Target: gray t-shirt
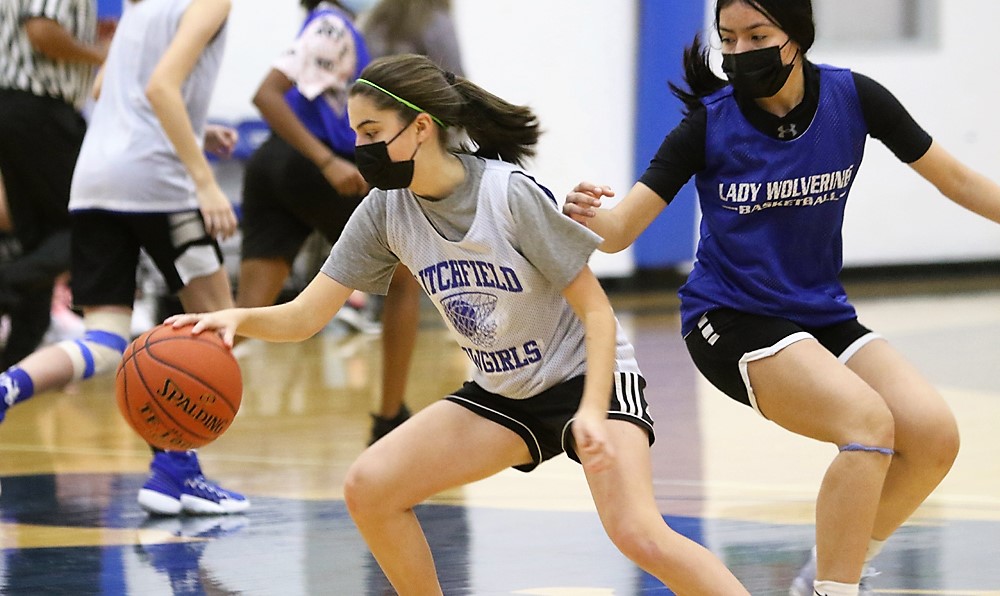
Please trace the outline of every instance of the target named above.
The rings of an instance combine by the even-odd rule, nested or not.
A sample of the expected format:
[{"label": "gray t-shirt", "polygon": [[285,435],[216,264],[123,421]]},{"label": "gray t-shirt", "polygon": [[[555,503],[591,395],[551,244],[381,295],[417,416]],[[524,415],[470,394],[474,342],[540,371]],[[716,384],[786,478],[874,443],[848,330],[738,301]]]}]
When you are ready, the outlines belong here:
[{"label": "gray t-shirt", "polygon": [[[463,183],[450,195],[436,201],[417,197],[408,190],[372,191],[354,213],[321,271],[345,286],[384,294],[397,262],[407,266],[444,318],[458,343],[476,367],[475,381],[488,391],[513,398],[527,398],[586,371],[584,326],[560,293],[578,275],[601,240],[599,236],[561,214],[554,198],[542,186],[510,164],[460,155],[467,174]],[[618,327],[616,371],[639,373],[633,349]]]}]

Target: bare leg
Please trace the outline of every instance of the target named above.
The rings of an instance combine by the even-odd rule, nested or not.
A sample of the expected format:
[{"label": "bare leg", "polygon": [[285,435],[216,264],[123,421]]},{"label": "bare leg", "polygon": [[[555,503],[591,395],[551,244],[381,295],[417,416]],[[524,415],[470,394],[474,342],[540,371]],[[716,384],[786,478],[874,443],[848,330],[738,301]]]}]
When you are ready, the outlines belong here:
[{"label": "bare leg", "polygon": [[382,394],[378,415],[383,418],[394,418],[399,412],[404,400],[410,364],[418,332],[420,312],[420,286],[404,266],[399,265],[394,273],[385,302],[382,318],[383,325],[382,344],[383,353]]},{"label": "bare leg", "polygon": [[177,294],[186,312],[207,312],[233,307],[233,300],[227,272],[223,267],[212,274],[193,279]]},{"label": "bare leg", "polygon": [[849,360],[848,366],[877,391],[886,401],[895,421],[895,453],[887,474],[875,521],[873,537],[884,541],[911,515],[944,478],[958,454],[959,434],[955,419],[945,401],[917,370],[884,340],[875,340],[864,347]]},{"label": "bare leg", "polygon": [[485,478],[511,466],[526,463],[530,458],[523,440],[512,431],[487,420],[452,402],[441,400],[430,405],[364,452],[350,468],[345,483],[345,500],[351,516],[386,576],[401,596],[433,596],[442,594],[432,556],[424,534],[412,509],[415,505],[444,490]]},{"label": "bare leg", "polygon": [[241,261],[239,282],[237,290],[236,305],[240,307],[249,307],[268,306],[275,303],[291,271],[291,266],[282,258],[251,258]]},{"label": "bare leg", "polygon": [[748,594],[746,589],[714,554],[695,542],[673,531],[665,522],[657,508],[653,491],[649,447],[646,432],[630,422],[610,420],[608,424],[609,441],[616,455],[612,467],[601,472],[587,472],[587,479],[605,530],[621,552],[647,572],[655,576],[678,595],[731,595]]},{"label": "bare leg", "polygon": [[[38,350],[24,358],[18,365],[23,370],[31,377],[35,394],[51,390],[60,389],[73,380],[73,364],[65,350],[55,345],[49,345]],[[132,312],[130,308],[119,306],[102,306],[84,308],[85,318],[89,314],[97,312],[106,312],[119,313],[130,317]]]},{"label": "bare leg", "polygon": [[[839,446],[855,443],[870,447],[893,448],[894,443],[892,414],[880,395],[814,340],[803,340],[784,348],[778,354],[748,363],[749,376],[761,411],[774,422],[795,433]],[[852,584],[859,581],[885,477],[891,458],[878,453],[860,452],[840,452],[827,469],[816,504],[817,579]]]}]

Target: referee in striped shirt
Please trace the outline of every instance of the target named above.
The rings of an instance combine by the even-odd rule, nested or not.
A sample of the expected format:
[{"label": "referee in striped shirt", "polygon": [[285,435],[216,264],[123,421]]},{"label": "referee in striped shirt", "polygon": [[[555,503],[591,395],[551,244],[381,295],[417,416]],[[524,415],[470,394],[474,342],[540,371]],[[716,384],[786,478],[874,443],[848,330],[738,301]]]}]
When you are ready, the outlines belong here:
[{"label": "referee in striped shirt", "polygon": [[74,166],[83,140],[86,125],[80,111],[90,91],[95,67],[102,63],[107,51],[96,39],[97,17],[95,0],[0,0],[0,169],[16,237],[24,252],[20,258],[0,266],[0,307],[11,316],[11,332],[0,360],[3,369],[31,353],[41,343],[50,321],[51,297],[54,277],[68,269],[70,256],[68,202]]}]

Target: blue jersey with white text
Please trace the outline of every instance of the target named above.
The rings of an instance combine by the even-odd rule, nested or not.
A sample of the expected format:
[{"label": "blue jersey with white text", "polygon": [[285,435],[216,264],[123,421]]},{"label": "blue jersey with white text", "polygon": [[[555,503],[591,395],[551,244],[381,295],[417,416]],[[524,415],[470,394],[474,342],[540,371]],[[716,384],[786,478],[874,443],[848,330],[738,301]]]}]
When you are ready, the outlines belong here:
[{"label": "blue jersey with white text", "polygon": [[817,111],[807,130],[791,141],[777,140],[755,129],[741,113],[730,85],[702,99],[707,110],[706,167],[695,177],[702,214],[700,237],[694,268],[680,291],[683,334],[690,332],[704,312],[723,307],[754,314],[784,318],[806,327],[822,327],[856,317],[839,278],[842,262],[842,226],[846,200],[862,160],[868,130],[850,70],[820,65],[820,96]]}]

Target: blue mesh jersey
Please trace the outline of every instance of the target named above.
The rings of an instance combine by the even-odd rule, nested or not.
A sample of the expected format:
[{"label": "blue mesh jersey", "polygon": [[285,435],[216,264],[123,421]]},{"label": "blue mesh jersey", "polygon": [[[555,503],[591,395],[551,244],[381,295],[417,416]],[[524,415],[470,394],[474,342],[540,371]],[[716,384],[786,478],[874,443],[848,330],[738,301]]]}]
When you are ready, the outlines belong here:
[{"label": "blue mesh jersey", "polygon": [[[326,144],[335,152],[344,157],[353,158],[356,136],[350,126],[346,109],[347,88],[360,74],[370,61],[369,53],[361,33],[356,29],[347,15],[329,3],[321,3],[316,9],[309,13],[300,31],[300,36],[316,18],[332,15],[338,17],[353,38],[355,69],[353,75],[343,88],[333,88],[311,99],[307,98],[295,85],[285,93],[285,100],[306,128],[315,136]],[[316,60],[329,59],[324,56],[316,56]]]},{"label": "blue mesh jersey", "polygon": [[780,141],[758,131],[743,117],[729,86],[703,99],[707,111],[706,166],[695,178],[702,214],[700,237],[694,267],[686,283],[680,288],[682,333],[689,334],[702,314],[720,306],[754,314],[780,317],[808,327],[826,326],[856,317],[838,277],[842,266],[842,226],[846,200],[861,163],[868,129],[850,70],[820,65],[820,95],[817,111],[808,129],[792,141]]}]

